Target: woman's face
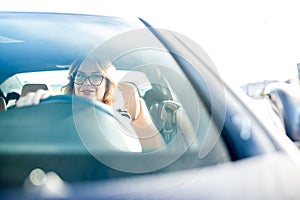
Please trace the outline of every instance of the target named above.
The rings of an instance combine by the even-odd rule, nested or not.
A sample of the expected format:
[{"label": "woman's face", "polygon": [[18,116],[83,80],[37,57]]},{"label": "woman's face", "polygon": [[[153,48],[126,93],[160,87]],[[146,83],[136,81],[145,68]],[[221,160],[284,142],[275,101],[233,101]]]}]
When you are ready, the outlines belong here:
[{"label": "woman's face", "polygon": [[[101,82],[97,82],[97,81],[102,79],[102,75],[100,71],[94,62],[87,62],[89,61],[82,63],[79,69],[75,78],[74,89],[75,95],[82,96],[86,97],[92,100],[97,100],[102,102],[103,101],[103,97],[105,93],[106,85],[106,80],[104,77],[103,79],[100,85],[96,86],[95,83],[98,84]],[[84,79],[86,80],[82,83],[79,81],[83,81]],[[76,82],[78,82],[81,84],[76,84]],[[92,83],[89,81],[92,80]]]}]

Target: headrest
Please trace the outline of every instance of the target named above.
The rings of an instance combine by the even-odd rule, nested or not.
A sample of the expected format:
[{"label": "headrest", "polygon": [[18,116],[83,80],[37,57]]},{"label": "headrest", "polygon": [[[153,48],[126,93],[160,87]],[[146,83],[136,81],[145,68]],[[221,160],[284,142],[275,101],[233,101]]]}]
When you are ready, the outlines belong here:
[{"label": "headrest", "polygon": [[4,98],[2,97],[0,97],[0,111],[2,111],[6,110],[6,102]]},{"label": "headrest", "polygon": [[125,82],[120,82],[118,85],[118,87],[121,92],[123,97],[124,103],[125,108],[127,109],[133,121],[139,116],[140,110],[140,97],[137,89],[135,85],[131,83]]},{"label": "headrest", "polygon": [[45,84],[25,84],[22,89],[21,96],[24,96],[30,92],[34,92],[38,90],[39,89],[41,89],[48,90],[48,86]]}]

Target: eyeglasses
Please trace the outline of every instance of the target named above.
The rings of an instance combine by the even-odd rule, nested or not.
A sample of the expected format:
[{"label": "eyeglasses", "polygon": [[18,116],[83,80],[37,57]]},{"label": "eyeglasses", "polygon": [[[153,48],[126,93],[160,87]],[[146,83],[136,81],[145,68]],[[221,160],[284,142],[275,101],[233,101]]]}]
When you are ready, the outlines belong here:
[{"label": "eyeglasses", "polygon": [[102,82],[105,77],[104,76],[104,75],[97,73],[91,74],[93,75],[88,76],[84,73],[82,72],[78,72],[72,75],[72,79],[73,79],[75,84],[79,85],[83,85],[87,78],[92,86],[97,86],[101,85]]}]

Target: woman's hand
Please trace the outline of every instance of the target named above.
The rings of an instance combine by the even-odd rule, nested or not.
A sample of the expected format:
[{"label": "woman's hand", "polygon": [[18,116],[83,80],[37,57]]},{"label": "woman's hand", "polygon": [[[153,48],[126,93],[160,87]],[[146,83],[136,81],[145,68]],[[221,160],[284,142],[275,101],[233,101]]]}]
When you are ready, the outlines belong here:
[{"label": "woman's hand", "polygon": [[20,97],[18,101],[16,103],[16,107],[20,107],[32,105],[37,105],[39,104],[41,99],[45,99],[52,95],[51,94],[48,90],[46,90],[40,89],[35,92],[29,92],[26,96]]}]

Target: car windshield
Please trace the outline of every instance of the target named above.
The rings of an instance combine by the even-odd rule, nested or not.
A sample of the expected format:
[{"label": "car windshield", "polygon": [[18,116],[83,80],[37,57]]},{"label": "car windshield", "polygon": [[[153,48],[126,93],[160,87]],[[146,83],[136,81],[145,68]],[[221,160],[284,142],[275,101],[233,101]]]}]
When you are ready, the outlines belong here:
[{"label": "car windshield", "polygon": [[[264,136],[255,143],[249,142],[244,145],[252,145],[251,149],[233,154],[220,132],[232,128],[241,141],[252,141],[252,137],[256,137],[256,133],[263,130],[252,117],[245,117],[245,123],[238,120],[242,114],[232,114],[231,124],[224,129],[226,109],[225,89],[206,54],[189,40],[182,35],[163,30],[153,30],[142,20],[127,20],[111,17],[57,14],[22,14],[20,19],[16,13],[0,15],[0,53],[0,76],[2,96],[6,102],[4,111],[0,112],[0,123],[4,130],[0,136],[0,155],[6,166],[0,168],[9,173],[0,173],[4,183],[9,182],[13,185],[23,183],[27,176],[37,168],[47,171],[52,170],[60,174],[63,180],[70,181],[94,180],[156,172],[209,166],[274,150],[274,145]],[[51,94],[50,98],[42,99],[38,105],[16,106],[16,102],[39,89],[49,90]],[[92,99],[103,85],[104,91],[102,97]],[[110,61],[104,68],[98,64],[99,60]],[[83,66],[92,66],[98,68],[88,68],[84,70]],[[245,129],[242,134],[238,133],[239,129]],[[8,174],[22,174],[14,177]],[[84,74],[78,78],[79,71]],[[200,57],[195,56],[194,52],[198,53]],[[72,163],[71,171],[68,163]],[[21,167],[11,167],[20,164]]]}]

